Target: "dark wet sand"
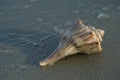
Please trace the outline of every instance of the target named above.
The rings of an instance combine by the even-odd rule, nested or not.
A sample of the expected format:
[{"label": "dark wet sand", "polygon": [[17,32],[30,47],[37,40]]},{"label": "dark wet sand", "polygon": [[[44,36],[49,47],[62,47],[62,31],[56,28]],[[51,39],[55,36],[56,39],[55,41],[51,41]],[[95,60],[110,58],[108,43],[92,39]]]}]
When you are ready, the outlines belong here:
[{"label": "dark wet sand", "polygon": [[[1,0],[0,3],[0,80],[120,80],[120,24],[120,1],[118,0],[90,0],[92,1],[86,0],[50,0]],[[57,46],[60,39],[58,35],[54,34],[52,31],[53,28],[56,27],[63,29],[67,29],[69,27],[68,25],[75,23],[76,19],[81,19],[87,25],[91,25],[105,30],[105,36],[103,40],[104,40],[102,45],[103,49],[103,52],[99,54],[87,55],[83,55],[79,54],[67,57],[66,58],[59,61],[53,65],[52,66],[44,67],[40,67],[38,62],[50,54]],[[103,13],[109,15],[109,18],[97,19],[98,15],[100,14]]]}]

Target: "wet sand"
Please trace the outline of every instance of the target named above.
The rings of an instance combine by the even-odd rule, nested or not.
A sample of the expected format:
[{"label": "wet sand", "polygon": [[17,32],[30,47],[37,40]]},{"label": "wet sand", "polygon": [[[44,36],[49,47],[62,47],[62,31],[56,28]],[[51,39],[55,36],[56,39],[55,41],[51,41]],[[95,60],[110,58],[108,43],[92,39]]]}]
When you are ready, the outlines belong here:
[{"label": "wet sand", "polygon": [[[1,0],[0,3],[0,80],[119,80],[120,78],[119,73],[120,75],[120,46],[119,48],[120,42],[120,6],[120,1],[118,0],[90,0],[92,1],[86,0],[65,0],[61,1],[55,0]],[[106,30],[104,39],[103,37],[103,42],[102,46],[103,48],[103,52],[99,54],[87,55],[83,55],[79,54],[71,56],[69,56],[59,61],[53,65],[52,66],[44,67],[40,67],[39,65],[39,61],[48,56],[57,46],[60,39],[59,35],[56,34],[52,31],[54,27],[57,27],[62,29],[66,29],[78,19],[81,19],[86,25],[90,25]],[[100,16],[102,13],[103,17]]]}]

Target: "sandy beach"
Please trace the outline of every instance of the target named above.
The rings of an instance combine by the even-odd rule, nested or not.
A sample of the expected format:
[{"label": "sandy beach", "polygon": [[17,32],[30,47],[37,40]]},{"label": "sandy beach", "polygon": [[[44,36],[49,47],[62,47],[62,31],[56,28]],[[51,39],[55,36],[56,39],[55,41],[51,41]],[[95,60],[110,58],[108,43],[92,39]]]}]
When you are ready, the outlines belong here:
[{"label": "sandy beach", "polygon": [[[120,23],[120,1],[118,0],[99,0],[101,1],[95,0],[1,0],[0,3],[0,80],[120,80],[120,63],[119,65],[120,59]],[[84,24],[94,26],[101,29],[105,30],[105,35],[103,39],[102,48],[103,46],[103,50],[102,52],[98,54],[86,55],[80,54],[69,56],[59,61],[53,65],[52,66],[44,67],[39,66],[39,61],[50,55],[53,50],[57,47],[60,39],[60,35],[53,33],[53,28],[56,27],[60,29],[68,29],[71,24],[75,23],[78,18],[82,20]]]}]

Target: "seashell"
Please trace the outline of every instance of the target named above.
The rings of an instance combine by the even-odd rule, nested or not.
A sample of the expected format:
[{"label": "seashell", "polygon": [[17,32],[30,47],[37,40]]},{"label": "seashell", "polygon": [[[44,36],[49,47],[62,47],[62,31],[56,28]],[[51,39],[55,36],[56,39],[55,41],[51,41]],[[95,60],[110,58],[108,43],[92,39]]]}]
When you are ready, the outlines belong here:
[{"label": "seashell", "polygon": [[94,27],[89,26],[85,26],[82,22],[81,20],[78,20],[76,24],[75,25],[71,27],[63,33],[61,40],[58,47],[56,47],[58,48],[54,50],[56,51],[53,51],[51,55],[50,55],[42,61],[40,61],[40,65],[43,66],[50,65],[63,58],[69,55],[75,54],[77,53],[81,53],[90,54],[97,53],[102,51],[101,42],[102,42],[102,38],[104,35],[104,30],[94,28]]}]

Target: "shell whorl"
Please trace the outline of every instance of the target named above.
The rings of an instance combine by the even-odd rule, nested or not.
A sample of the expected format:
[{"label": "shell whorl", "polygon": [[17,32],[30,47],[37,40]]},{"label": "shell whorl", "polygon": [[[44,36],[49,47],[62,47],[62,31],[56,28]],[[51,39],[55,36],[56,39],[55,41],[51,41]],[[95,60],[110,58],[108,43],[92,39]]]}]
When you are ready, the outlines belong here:
[{"label": "shell whorl", "polygon": [[[90,26],[85,26],[80,19],[79,21],[78,19],[77,23],[77,27],[73,29],[74,30],[70,32],[72,32],[71,38],[72,37],[71,39],[73,39],[71,40],[76,42],[76,44],[82,45],[80,43],[82,42],[87,44],[87,43],[100,42],[98,41],[102,42],[102,38],[104,35],[104,30],[98,29],[95,28],[91,26],[89,27]],[[66,33],[64,36],[68,35],[69,33]],[[69,32],[69,30],[67,31]]]},{"label": "shell whorl", "polygon": [[93,33],[97,36],[94,37],[99,38],[97,39],[101,41],[99,42],[102,42],[102,38],[104,35],[104,31],[99,29],[95,29],[94,27],[90,27],[92,32],[95,32]]},{"label": "shell whorl", "polygon": [[[78,20],[77,22],[77,26],[75,27],[73,27],[72,31],[68,29],[69,30],[65,31],[69,33],[65,33],[64,36],[66,40],[64,42],[64,40],[59,44],[62,44],[62,42],[65,43],[69,44],[67,45],[74,44],[72,45],[78,49],[79,47],[81,49],[82,46],[86,46],[87,44],[87,46],[92,45],[99,46],[94,48],[98,48],[98,51],[101,51],[102,50],[101,46],[102,38],[104,35],[104,31],[100,29],[97,29],[91,26],[86,26],[81,22],[83,21]],[[86,50],[83,50],[83,52],[88,53],[90,53],[88,52],[86,52]],[[93,51],[90,52],[91,54],[92,52]],[[92,47],[87,47],[90,48]],[[80,50],[79,52],[81,52]]]}]

